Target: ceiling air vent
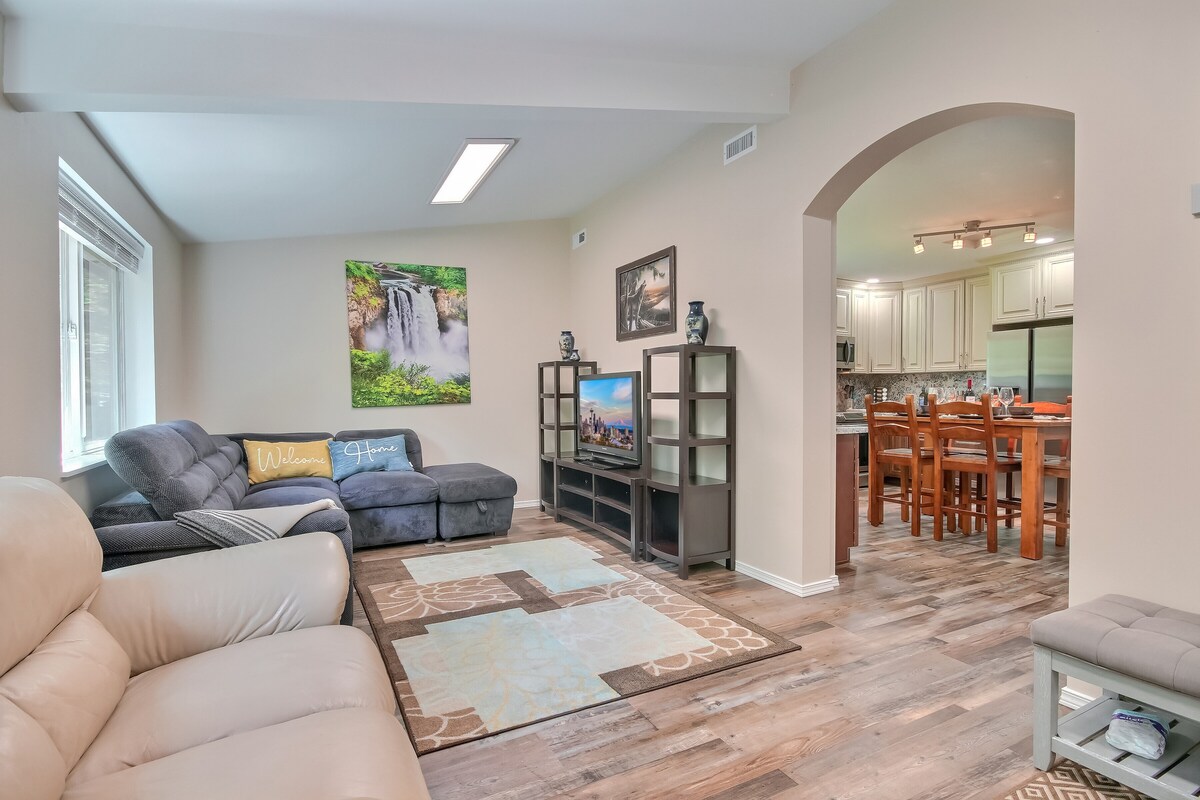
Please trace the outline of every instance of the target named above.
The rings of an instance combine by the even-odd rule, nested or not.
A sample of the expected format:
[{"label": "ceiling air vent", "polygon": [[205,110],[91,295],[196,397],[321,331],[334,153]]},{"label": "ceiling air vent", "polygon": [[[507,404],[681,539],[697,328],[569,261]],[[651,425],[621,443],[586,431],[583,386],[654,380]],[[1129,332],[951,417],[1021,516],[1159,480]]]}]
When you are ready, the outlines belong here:
[{"label": "ceiling air vent", "polygon": [[586,228],[575,233],[572,238],[572,249],[577,249],[585,244],[587,240],[587,233]]},{"label": "ceiling air vent", "polygon": [[757,126],[753,126],[724,143],[724,164],[728,164],[756,149],[757,143]]}]

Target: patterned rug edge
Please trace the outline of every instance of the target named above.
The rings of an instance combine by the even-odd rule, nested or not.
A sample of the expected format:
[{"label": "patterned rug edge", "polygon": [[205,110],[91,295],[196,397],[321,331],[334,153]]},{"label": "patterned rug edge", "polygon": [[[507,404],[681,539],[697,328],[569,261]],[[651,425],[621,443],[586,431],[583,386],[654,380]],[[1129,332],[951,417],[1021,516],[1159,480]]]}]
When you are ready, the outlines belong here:
[{"label": "patterned rug edge", "polygon": [[1040,772],[1032,778],[1018,781],[999,797],[1005,800],[1054,800],[1058,798],[1073,800],[1153,800],[1148,797],[1070,760],[1059,758],[1049,772]]},{"label": "patterned rug edge", "polygon": [[[671,687],[695,679],[756,664],[760,662],[802,650],[802,646],[773,631],[732,612],[711,600],[703,598],[691,591],[659,580],[645,573],[642,569],[647,562],[628,562],[621,564],[646,579],[663,586],[691,601],[715,611],[772,642],[770,651],[726,666],[703,670],[632,691],[615,698],[593,703],[457,741],[424,749],[419,744],[406,713],[396,680],[389,669],[388,676],[404,727],[417,755],[422,756],[472,742],[619,702],[654,691]],[[379,651],[386,664],[391,663],[382,643],[386,636],[383,631],[386,625],[375,604],[361,568],[365,562],[376,568],[392,557],[367,562],[357,561],[353,583]],[[489,548],[507,542],[502,538],[482,541],[476,546],[462,546],[454,548],[455,552]],[[590,535],[580,531],[537,537],[543,539],[575,537],[581,533],[586,537]],[[615,557],[605,552],[604,558]],[[397,554],[396,558],[412,557]],[[368,566],[367,573],[375,570]],[[437,554],[429,551],[426,555]]]}]

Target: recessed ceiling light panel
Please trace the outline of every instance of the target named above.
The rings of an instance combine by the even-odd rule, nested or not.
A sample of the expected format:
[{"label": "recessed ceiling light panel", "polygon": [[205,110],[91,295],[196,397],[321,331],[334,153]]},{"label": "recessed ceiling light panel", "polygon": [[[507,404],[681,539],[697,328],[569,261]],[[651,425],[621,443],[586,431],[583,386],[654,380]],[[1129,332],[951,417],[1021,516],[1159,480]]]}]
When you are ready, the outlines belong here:
[{"label": "recessed ceiling light panel", "polygon": [[516,139],[467,139],[453,161],[430,204],[454,204],[466,202],[494,169],[499,162],[516,143]]}]

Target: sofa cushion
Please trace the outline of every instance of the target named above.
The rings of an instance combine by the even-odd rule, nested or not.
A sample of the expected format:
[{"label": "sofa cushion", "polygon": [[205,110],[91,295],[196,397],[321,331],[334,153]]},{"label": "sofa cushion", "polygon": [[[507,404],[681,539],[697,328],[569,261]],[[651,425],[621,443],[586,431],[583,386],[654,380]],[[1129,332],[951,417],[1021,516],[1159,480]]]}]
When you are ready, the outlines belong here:
[{"label": "sofa cushion", "polygon": [[66,768],[53,740],[41,725],[10,700],[0,697],[0,765],[0,785],[5,791],[5,796],[25,800],[59,800],[65,785]]},{"label": "sofa cushion", "polygon": [[338,507],[342,508],[342,503],[337,493],[326,488],[310,486],[272,486],[248,495],[243,499],[237,510],[301,504],[308,503],[325,498],[332,499]]},{"label": "sofa cushion", "polygon": [[1031,624],[1031,638],[1034,643],[1166,688],[1200,697],[1200,615],[1121,595],[1106,595],[1101,597],[1040,618]]},{"label": "sofa cushion", "polygon": [[339,485],[330,478],[324,477],[295,477],[275,480],[265,483],[251,485],[246,495],[251,495],[265,489],[292,486],[321,488],[336,493]]},{"label": "sofa cushion", "polygon": [[69,616],[46,637],[32,653],[0,677],[0,697],[10,700],[39,724],[49,735],[68,770],[75,765],[118,705],[130,676],[130,659],[114,638],[95,617],[82,609]]},{"label": "sofa cushion", "polygon": [[504,473],[486,465],[475,463],[453,464],[430,466],[423,472],[437,483],[439,500],[444,503],[455,503],[514,497],[518,488],[515,479]]},{"label": "sofa cushion", "polygon": [[82,511],[64,491],[47,480],[34,478],[0,477],[0,609],[4,610],[3,626],[0,630],[0,676],[32,652],[69,615],[79,608],[100,583],[101,550],[93,531]]},{"label": "sofa cushion", "polygon": [[334,435],[333,440],[338,441],[385,438],[402,435],[405,437],[405,445],[407,458],[412,466],[416,471],[422,471],[423,464],[421,443],[415,432],[410,429],[362,429],[341,431]]},{"label": "sofa cushion", "polygon": [[121,479],[147,498],[160,518],[169,519],[177,512],[205,508],[234,509],[245,494],[247,482],[240,451],[227,437],[212,437],[193,421],[181,420],[155,425],[148,425],[120,432],[109,438],[105,446],[108,463]]},{"label": "sofa cushion", "polygon": [[315,713],[340,708],[363,707],[392,712],[396,700],[374,643],[363,632],[348,626],[324,626],[281,633],[212,650],[144,672],[132,680],[108,722],[68,778],[68,787],[176,753],[202,744]]},{"label": "sofa cushion", "polygon": [[419,472],[407,471],[363,472],[351,475],[340,482],[339,492],[344,506],[348,510],[409,505],[432,502],[438,500],[438,485],[433,479]]},{"label": "sofa cushion", "polygon": [[241,733],[70,787],[62,800],[129,800],[133,798],[170,798],[174,800],[212,800],[216,798],[287,798],[291,800],[345,800],[368,797],[425,800],[429,798],[414,751],[401,723],[390,713],[374,708],[351,708],[315,713],[275,725]]}]

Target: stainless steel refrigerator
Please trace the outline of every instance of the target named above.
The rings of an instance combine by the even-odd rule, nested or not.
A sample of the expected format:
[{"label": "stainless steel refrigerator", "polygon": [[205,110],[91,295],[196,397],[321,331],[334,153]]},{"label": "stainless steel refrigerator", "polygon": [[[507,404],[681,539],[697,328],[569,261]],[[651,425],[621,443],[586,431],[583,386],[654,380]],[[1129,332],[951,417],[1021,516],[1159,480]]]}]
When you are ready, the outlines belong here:
[{"label": "stainless steel refrigerator", "polygon": [[992,392],[1001,387],[1010,386],[1028,402],[1038,401],[1065,403],[1072,392],[1072,325],[994,331],[988,336],[987,385]]}]

